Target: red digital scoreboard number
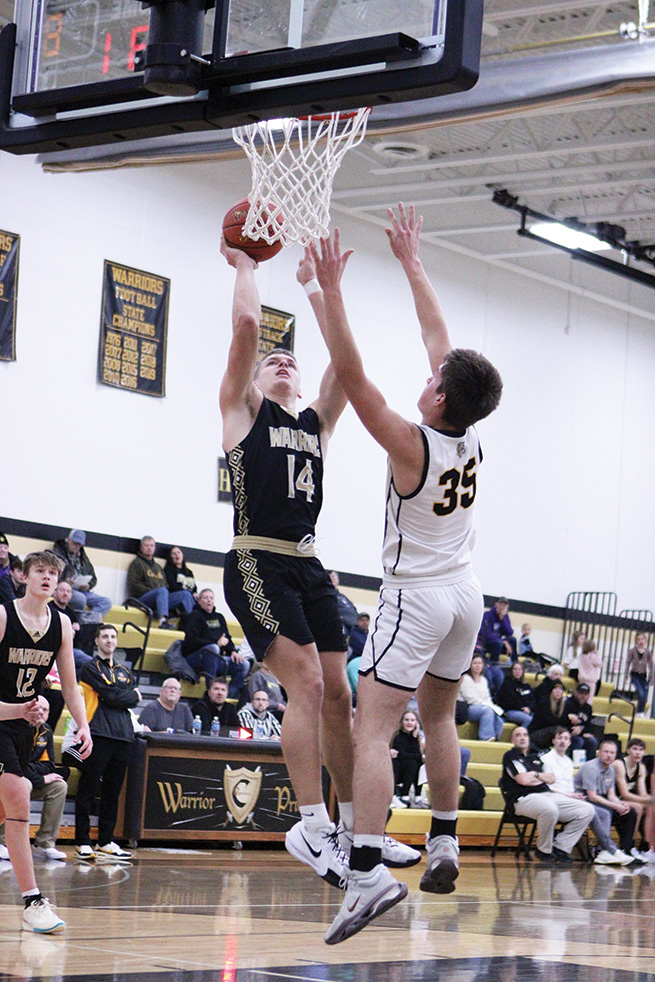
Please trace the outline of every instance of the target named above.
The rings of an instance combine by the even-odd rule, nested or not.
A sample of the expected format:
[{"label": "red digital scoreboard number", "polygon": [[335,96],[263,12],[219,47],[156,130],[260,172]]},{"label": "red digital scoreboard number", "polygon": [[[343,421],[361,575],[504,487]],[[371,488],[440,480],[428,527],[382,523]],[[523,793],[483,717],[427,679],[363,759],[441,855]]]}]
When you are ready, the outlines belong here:
[{"label": "red digital scoreboard number", "polygon": [[[126,68],[130,71],[134,71],[135,63],[135,57],[138,52],[145,50],[147,43],[148,24],[137,26],[131,29]],[[102,74],[105,75],[109,73],[111,61],[111,53],[113,37],[111,32],[106,32],[105,36],[103,62],[102,67]]]}]

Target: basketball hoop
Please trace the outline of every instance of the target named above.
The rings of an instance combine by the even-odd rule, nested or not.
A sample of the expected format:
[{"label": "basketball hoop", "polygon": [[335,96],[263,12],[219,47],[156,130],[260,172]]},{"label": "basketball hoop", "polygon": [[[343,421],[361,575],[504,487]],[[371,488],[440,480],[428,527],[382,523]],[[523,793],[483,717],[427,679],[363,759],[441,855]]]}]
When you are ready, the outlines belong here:
[{"label": "basketball hoop", "polygon": [[252,186],[249,194],[250,208],[244,228],[245,234],[253,239],[262,238],[271,243],[276,241],[297,242],[303,245],[329,234],[329,209],[334,177],[346,151],[363,140],[370,111],[369,107],[352,111],[261,122],[233,129],[233,139],[242,146],[252,165]]}]

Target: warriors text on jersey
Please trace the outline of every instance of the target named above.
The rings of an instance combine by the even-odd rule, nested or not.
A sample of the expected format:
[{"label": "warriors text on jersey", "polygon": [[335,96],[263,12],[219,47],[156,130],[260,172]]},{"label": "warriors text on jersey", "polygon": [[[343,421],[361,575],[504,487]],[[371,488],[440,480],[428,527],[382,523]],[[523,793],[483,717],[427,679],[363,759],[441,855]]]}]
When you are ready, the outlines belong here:
[{"label": "warriors text on jersey", "polygon": [[[50,605],[46,608],[48,612],[48,624],[46,630],[38,637],[34,637],[27,629],[20,618],[15,600],[4,605],[7,617],[7,621],[4,636],[0,644],[0,701],[10,703],[21,703],[29,701],[41,694],[42,684],[61,646],[62,640],[62,632],[59,612]],[[11,728],[29,729],[30,725],[24,720],[6,720],[4,725],[11,724]]]},{"label": "warriors text on jersey", "polygon": [[421,424],[426,456],[424,470],[418,489],[408,496],[400,496],[394,486],[390,468],[388,468],[385,528],[382,554],[385,586],[405,586],[442,582],[453,582],[470,571],[471,555],[475,539],[473,505],[476,493],[477,472],[482,456],[477,433],[471,426],[463,434],[453,435]]},{"label": "warriors text on jersey", "polygon": [[249,433],[227,456],[234,503],[234,535],[262,536],[297,542],[307,535],[313,535],[322,503],[323,460],[321,452],[318,415],[309,407],[296,417],[274,402],[264,397],[257,417]]}]

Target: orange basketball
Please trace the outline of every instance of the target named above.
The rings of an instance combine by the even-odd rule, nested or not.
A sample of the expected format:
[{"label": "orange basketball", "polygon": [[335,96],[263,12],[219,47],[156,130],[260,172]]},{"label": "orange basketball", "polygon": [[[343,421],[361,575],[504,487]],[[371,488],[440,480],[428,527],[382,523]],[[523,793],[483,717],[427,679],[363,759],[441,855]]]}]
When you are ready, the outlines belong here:
[{"label": "orange basketball", "polygon": [[226,214],[223,221],[223,234],[228,245],[246,252],[249,256],[258,262],[267,260],[275,256],[282,250],[283,244],[280,240],[270,243],[263,239],[252,239],[245,235],[243,229],[250,205],[248,200],[244,199],[231,207]]}]

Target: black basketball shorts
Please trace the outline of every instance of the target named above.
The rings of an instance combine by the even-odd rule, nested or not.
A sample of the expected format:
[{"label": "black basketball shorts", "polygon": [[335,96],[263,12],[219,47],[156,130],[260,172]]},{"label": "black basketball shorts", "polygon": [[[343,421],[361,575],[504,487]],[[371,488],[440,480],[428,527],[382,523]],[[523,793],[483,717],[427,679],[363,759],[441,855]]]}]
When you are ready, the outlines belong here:
[{"label": "black basketball shorts", "polygon": [[0,773],[11,773],[24,778],[28,768],[33,747],[33,734],[29,731],[23,732],[5,727],[0,722]]},{"label": "black basketball shorts", "polygon": [[346,640],[338,609],[336,591],[320,561],[314,557],[296,558],[259,550],[231,550],[226,557],[224,571],[224,592],[227,603],[243,629],[257,659],[261,660],[276,637],[282,635],[301,645],[316,643],[319,652],[346,651]]}]

